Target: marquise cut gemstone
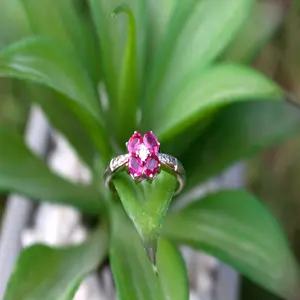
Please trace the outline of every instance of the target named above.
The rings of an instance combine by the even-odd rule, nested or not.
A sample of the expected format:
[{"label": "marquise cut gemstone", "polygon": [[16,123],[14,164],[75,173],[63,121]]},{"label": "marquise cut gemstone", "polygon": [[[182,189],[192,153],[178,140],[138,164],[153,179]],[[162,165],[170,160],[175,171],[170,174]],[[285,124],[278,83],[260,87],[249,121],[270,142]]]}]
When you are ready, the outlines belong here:
[{"label": "marquise cut gemstone", "polygon": [[147,159],[144,166],[144,173],[147,177],[152,178],[157,175],[159,168],[159,162],[158,158],[155,154],[151,154]]},{"label": "marquise cut gemstone", "polygon": [[144,165],[142,161],[139,157],[134,154],[133,154],[129,157],[128,164],[128,169],[130,174],[134,177],[140,177],[143,173],[143,165]]},{"label": "marquise cut gemstone", "polygon": [[141,134],[136,132],[131,136],[131,137],[128,142],[127,145],[128,152],[131,154],[136,153],[140,148],[140,147],[143,143],[143,138]]},{"label": "marquise cut gemstone", "polygon": [[159,150],[160,145],[155,135],[151,132],[148,132],[144,134],[143,138],[143,142],[144,144],[149,150],[152,154],[157,154]]}]

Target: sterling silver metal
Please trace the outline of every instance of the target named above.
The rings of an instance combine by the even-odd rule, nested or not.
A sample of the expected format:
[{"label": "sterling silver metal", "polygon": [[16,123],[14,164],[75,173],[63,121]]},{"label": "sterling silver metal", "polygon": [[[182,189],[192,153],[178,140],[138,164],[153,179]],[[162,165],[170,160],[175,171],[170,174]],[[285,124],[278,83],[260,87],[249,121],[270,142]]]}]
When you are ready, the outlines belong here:
[{"label": "sterling silver metal", "polygon": [[[182,165],[178,159],[170,155],[162,153],[158,153],[157,156],[159,160],[160,164],[160,170],[162,169],[176,176],[178,183],[177,190],[176,188],[175,194],[179,194],[184,186],[186,178],[184,169]],[[125,169],[126,165],[127,165],[130,154],[123,154],[111,159],[111,160],[104,172],[104,179],[106,187],[111,188],[111,180],[116,173]]]}]

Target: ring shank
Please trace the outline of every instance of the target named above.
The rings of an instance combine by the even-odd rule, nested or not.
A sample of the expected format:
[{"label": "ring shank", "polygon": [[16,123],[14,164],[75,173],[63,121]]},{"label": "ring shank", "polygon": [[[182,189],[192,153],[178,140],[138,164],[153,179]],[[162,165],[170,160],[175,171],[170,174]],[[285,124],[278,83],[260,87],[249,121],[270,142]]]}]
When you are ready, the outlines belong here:
[{"label": "ring shank", "polygon": [[[178,183],[177,190],[176,188],[175,195],[179,193],[184,186],[186,178],[185,175],[185,171],[182,165],[178,159],[170,155],[162,153],[158,153],[157,155],[161,165],[162,169],[176,176]],[[111,160],[109,164],[105,170],[104,175],[105,186],[110,188],[110,183],[113,177],[117,172],[122,170],[126,165],[128,161],[130,154],[124,154],[116,157]]]},{"label": "ring shank", "polygon": [[166,171],[171,173],[177,177],[178,185],[178,186],[175,192],[175,195],[180,193],[185,184],[186,179],[185,172],[185,171],[181,163],[178,159],[173,156],[166,154],[162,153],[158,153],[158,157],[162,167]]}]

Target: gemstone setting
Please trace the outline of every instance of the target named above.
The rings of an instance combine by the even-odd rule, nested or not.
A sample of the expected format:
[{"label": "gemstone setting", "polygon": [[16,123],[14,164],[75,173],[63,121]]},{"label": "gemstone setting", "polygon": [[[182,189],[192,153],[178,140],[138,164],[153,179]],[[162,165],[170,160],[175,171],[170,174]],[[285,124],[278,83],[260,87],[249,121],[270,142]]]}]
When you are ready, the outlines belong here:
[{"label": "gemstone setting", "polygon": [[139,149],[140,150],[136,151],[137,157],[138,155],[140,159],[144,162],[145,162],[147,158],[150,154],[150,152],[147,147],[143,144],[141,144]]},{"label": "gemstone setting", "polygon": [[139,181],[146,179],[152,179],[159,173],[160,163],[157,155],[159,151],[160,144],[152,131],[145,133],[143,137],[139,132],[134,132],[134,133],[126,144],[129,154],[128,162],[127,166],[130,174],[133,178]]},{"label": "gemstone setting", "polygon": [[143,142],[144,144],[149,150],[152,154],[157,154],[159,150],[160,144],[157,139],[155,135],[154,135],[152,131],[148,132],[146,132],[143,137]]},{"label": "gemstone setting", "polygon": [[143,163],[141,159],[137,156],[135,155],[131,155],[128,160],[128,168],[129,172],[133,178],[136,178],[140,177],[143,173]]},{"label": "gemstone setting", "polygon": [[146,176],[150,178],[154,178],[157,174],[159,169],[159,162],[158,158],[155,154],[151,154],[147,159],[145,163],[144,170],[145,177]]},{"label": "gemstone setting", "polygon": [[143,143],[143,138],[141,134],[137,132],[134,132],[134,133],[126,144],[128,151],[130,154],[134,153],[139,150],[140,147]]}]

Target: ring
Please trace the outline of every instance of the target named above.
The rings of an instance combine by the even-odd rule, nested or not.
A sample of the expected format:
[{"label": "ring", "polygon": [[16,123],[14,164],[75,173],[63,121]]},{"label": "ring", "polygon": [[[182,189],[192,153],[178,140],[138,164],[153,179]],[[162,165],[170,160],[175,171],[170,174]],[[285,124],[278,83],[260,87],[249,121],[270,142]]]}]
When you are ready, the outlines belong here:
[{"label": "ring", "polygon": [[140,182],[144,180],[154,180],[162,168],[163,169],[177,177],[178,185],[175,194],[178,194],[182,189],[185,183],[185,171],[182,165],[178,159],[170,155],[159,152],[160,144],[152,131],[145,133],[144,136],[135,131],[134,133],[126,144],[128,150],[128,154],[123,154],[113,158],[111,160],[104,172],[104,179],[106,187],[110,187],[111,180],[116,173],[123,170],[127,170],[128,172],[135,181]]}]

